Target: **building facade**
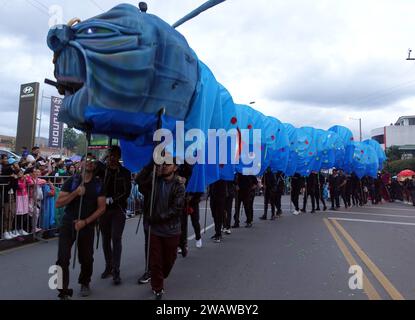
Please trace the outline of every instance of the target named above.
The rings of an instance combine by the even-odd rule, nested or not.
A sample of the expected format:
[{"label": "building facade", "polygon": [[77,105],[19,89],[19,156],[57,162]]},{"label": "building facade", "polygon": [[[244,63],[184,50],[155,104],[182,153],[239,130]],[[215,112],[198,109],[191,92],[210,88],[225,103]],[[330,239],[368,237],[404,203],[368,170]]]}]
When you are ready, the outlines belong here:
[{"label": "building facade", "polygon": [[404,151],[406,155],[410,157],[415,155],[415,116],[404,116],[399,118],[395,125],[392,125],[380,128],[377,128],[371,131],[371,137],[380,143],[384,149],[391,148],[389,147],[395,146],[399,147],[400,150]]}]

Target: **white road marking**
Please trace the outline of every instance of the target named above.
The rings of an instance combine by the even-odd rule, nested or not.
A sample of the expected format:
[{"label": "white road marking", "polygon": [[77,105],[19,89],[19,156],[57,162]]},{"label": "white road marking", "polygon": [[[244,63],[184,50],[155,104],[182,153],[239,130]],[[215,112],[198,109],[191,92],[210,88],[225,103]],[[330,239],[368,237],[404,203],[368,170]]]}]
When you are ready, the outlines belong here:
[{"label": "white road marking", "polygon": [[[206,231],[210,230],[211,229],[216,225],[212,224],[210,226],[206,227]],[[193,235],[189,237],[188,238],[189,241],[195,239],[196,237],[195,233],[194,235]],[[201,233],[205,232],[204,231],[204,228],[201,228]]]},{"label": "white road marking", "polygon": [[374,206],[368,205],[360,208],[370,209],[381,210],[404,211],[409,211],[414,213],[415,215],[415,208],[409,209],[390,207],[386,207]]},{"label": "white road marking", "polygon": [[373,220],[355,219],[342,218],[338,217],[332,217],[328,219],[331,220],[343,221],[356,222],[364,222],[368,223],[387,224],[398,225],[415,226],[415,223],[411,223],[399,222],[391,221]]},{"label": "white road marking", "polygon": [[342,213],[356,215],[361,215],[378,216],[390,217],[403,218],[409,218],[414,219],[415,217],[415,215],[413,216],[398,215],[388,214],[379,214],[362,212],[344,211],[334,211],[336,212],[330,211],[333,213]]}]

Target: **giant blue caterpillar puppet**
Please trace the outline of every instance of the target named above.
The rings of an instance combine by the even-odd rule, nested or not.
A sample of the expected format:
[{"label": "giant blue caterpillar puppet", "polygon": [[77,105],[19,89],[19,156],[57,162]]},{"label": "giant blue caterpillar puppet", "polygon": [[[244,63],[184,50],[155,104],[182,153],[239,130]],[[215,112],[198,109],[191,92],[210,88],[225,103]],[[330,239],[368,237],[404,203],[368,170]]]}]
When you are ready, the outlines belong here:
[{"label": "giant blue caterpillar puppet", "polygon": [[[161,19],[154,15],[142,12],[137,8],[128,4],[121,4],[105,13],[84,21],[72,21],[67,25],[56,26],[50,30],[47,40],[48,46],[54,53],[55,75],[60,93],[65,95],[59,120],[75,128],[120,139],[125,163],[130,170],[137,172],[151,160],[153,148],[153,134],[156,129],[158,111],[164,107],[166,111],[162,119],[163,128],[175,133],[177,121],[184,121],[186,131],[197,128],[206,133],[211,129],[237,130],[242,129],[262,129],[262,134],[259,149],[263,152],[260,156],[260,167],[255,173],[263,172],[268,165],[281,159],[283,164],[288,161],[289,140],[283,125],[277,120],[263,115],[248,107],[237,110],[229,92],[217,82],[211,71],[199,60],[182,35]],[[227,165],[203,166],[196,166],[195,180],[191,189],[202,191],[209,184],[221,178],[229,179],[237,169],[228,159]],[[241,136],[235,133],[238,147],[242,145]],[[256,146],[251,142],[245,146],[251,150]],[[249,123],[253,118],[257,120],[255,124]]]},{"label": "giant blue caterpillar puppet", "polygon": [[[162,128],[170,130],[176,138],[176,121],[183,121],[185,133],[195,128],[207,135],[209,129],[222,129],[229,133],[230,139],[236,139],[236,144],[229,143],[229,149],[237,146],[225,160],[205,165],[196,164],[187,191],[204,192],[206,186],[220,179],[233,180],[234,172],[241,172],[251,165],[253,175],[261,175],[269,166],[272,170],[292,174],[296,170],[307,176],[312,171],[335,164],[350,169],[354,150],[349,137],[349,129],[335,130],[332,134],[310,128],[297,129],[284,125],[277,119],[268,117],[249,107],[235,104],[229,92],[218,82],[207,66],[200,61],[183,36],[172,27],[157,16],[140,11],[137,7],[127,4],[121,4],[102,14],[84,21],[73,20],[67,25],[56,26],[50,30],[47,39],[48,46],[54,53],[55,75],[60,93],[66,96],[58,119],[77,129],[120,139],[125,164],[132,172],[137,172],[152,159],[154,146],[153,135],[157,128],[159,110],[165,108],[165,113],[162,118]],[[374,172],[366,165],[370,157],[355,157],[361,172]],[[249,154],[252,163],[231,163],[235,152],[242,159],[244,153]],[[261,130],[259,139],[255,139],[256,128]],[[206,145],[198,145],[197,150],[202,152]],[[334,135],[337,141],[344,141],[339,144],[334,142]],[[240,131],[248,131],[248,135],[243,135]],[[172,154],[179,149],[173,147]],[[366,144],[363,148],[373,148]]]}]

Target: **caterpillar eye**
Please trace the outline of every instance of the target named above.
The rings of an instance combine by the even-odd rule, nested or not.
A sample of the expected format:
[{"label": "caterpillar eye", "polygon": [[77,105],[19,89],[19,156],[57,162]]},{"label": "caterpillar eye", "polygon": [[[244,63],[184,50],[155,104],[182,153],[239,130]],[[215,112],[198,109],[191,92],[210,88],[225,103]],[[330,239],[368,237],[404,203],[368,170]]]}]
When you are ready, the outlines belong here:
[{"label": "caterpillar eye", "polygon": [[100,27],[90,27],[85,29],[84,29],[79,32],[81,34],[87,35],[100,34],[105,34],[112,33],[112,31],[108,29]]}]

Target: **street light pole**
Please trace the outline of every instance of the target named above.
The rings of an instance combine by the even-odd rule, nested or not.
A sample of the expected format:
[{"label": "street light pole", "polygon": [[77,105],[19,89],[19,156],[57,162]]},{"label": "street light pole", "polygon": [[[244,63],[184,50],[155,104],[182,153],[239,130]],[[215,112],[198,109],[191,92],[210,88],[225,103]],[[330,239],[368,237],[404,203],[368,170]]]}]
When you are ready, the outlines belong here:
[{"label": "street light pole", "polygon": [[364,141],[363,140],[362,127],[362,118],[357,119],[355,118],[350,118],[350,120],[360,121],[359,122],[359,126],[360,142]]},{"label": "street light pole", "polygon": [[42,121],[43,115],[43,110],[44,104],[43,106],[44,99],[52,100],[50,99],[52,98],[44,95],[44,90],[42,90],[41,104],[40,107],[40,113],[38,118],[35,119],[39,121],[38,132],[38,140],[36,144],[36,146],[40,147],[41,131]]}]

